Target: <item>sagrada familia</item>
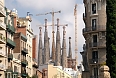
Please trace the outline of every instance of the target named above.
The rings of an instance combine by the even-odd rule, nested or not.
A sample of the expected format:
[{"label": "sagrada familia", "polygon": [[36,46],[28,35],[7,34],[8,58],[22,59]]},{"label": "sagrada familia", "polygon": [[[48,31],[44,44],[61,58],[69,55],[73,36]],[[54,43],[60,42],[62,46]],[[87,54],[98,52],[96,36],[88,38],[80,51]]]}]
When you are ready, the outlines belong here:
[{"label": "sagrada familia", "polygon": [[[47,19],[45,19],[45,24],[44,39],[44,45],[42,45],[42,29],[43,28],[39,27],[40,30],[39,35],[39,44],[38,59],[38,65],[46,64],[51,63],[52,63],[56,66],[62,66],[64,68],[71,68],[76,70],[76,59],[72,59],[71,43],[71,37],[69,37],[69,50],[68,55],[67,57],[66,44],[66,37],[65,37],[66,35],[65,26],[63,26],[63,40],[62,45],[61,47],[60,34],[60,30],[59,19],[57,19],[57,26],[56,39],[56,44],[55,42],[53,38],[52,45],[52,50],[51,54],[52,53],[50,57],[50,40],[49,42],[50,38],[48,36],[47,23]],[[56,45],[56,46],[55,48],[55,43]],[[54,33],[53,31],[52,33]],[[54,38],[54,35],[53,36]]]}]

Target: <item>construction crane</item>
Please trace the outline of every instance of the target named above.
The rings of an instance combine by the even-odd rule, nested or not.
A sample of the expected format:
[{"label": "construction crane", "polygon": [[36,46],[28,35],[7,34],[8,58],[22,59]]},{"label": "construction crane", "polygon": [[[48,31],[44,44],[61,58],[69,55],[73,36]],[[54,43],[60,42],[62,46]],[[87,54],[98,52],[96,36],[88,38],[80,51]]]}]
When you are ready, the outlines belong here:
[{"label": "construction crane", "polygon": [[78,64],[78,59],[77,54],[78,56],[77,51],[78,51],[77,46],[77,4],[75,4],[74,12],[75,22],[75,54],[76,64],[76,68]]},{"label": "construction crane", "polygon": [[[52,12],[47,13],[43,14],[38,14],[35,16],[44,15],[51,14],[52,16],[52,54],[55,53],[55,48],[54,35],[55,31],[54,30],[54,14],[57,13],[61,13],[61,11],[56,11],[55,13],[53,9]],[[54,57],[53,62],[55,59]]]}]

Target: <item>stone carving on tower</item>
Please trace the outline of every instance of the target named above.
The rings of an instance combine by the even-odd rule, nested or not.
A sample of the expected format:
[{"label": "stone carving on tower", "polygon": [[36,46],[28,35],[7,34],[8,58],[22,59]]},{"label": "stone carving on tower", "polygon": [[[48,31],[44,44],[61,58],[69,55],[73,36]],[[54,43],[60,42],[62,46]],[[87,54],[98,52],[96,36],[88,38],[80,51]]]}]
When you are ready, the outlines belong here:
[{"label": "stone carving on tower", "polygon": [[55,60],[55,64],[56,66],[60,66],[61,64],[61,50],[60,37],[59,24],[59,19],[57,19],[57,27],[56,40],[56,49]]},{"label": "stone carving on tower", "polygon": [[39,47],[38,58],[39,62],[38,60],[38,65],[39,65],[43,64],[42,57],[42,34],[41,29],[43,28],[39,27],[40,31],[39,38]]},{"label": "stone carving on tower", "polygon": [[65,26],[63,26],[63,38],[62,51],[62,67],[65,68],[67,67],[67,58],[66,45],[66,41],[65,37],[66,31],[65,30]]},{"label": "stone carving on tower", "polygon": [[69,51],[68,58],[72,59],[72,55],[71,46],[71,37],[69,37]]},{"label": "stone carving on tower", "polygon": [[50,57],[49,52],[49,42],[48,37],[47,24],[47,19],[45,19],[45,26],[44,39],[44,64],[48,64],[50,58],[49,55]]}]

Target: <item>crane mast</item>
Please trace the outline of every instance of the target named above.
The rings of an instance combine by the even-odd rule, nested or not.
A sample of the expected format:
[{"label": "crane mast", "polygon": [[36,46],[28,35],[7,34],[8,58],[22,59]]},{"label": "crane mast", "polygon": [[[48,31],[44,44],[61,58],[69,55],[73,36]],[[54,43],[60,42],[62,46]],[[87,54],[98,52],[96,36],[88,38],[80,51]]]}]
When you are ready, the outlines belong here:
[{"label": "crane mast", "polygon": [[77,45],[77,4],[75,4],[74,12],[75,20],[75,54],[76,64],[76,68],[78,64],[77,50],[78,52]]}]

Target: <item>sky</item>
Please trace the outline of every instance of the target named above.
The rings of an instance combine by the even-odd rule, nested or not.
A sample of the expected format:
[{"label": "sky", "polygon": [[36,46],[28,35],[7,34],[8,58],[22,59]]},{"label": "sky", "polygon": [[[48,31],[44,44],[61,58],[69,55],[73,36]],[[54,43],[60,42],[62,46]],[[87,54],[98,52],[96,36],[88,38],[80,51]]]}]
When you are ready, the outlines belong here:
[{"label": "sky", "polygon": [[[85,23],[84,25],[83,19],[84,7],[83,0],[5,0],[5,5],[8,9],[13,10],[15,8],[17,10],[19,18],[20,17],[25,17],[27,14],[27,12],[31,12],[29,13],[32,14],[31,19],[32,17],[32,22],[31,26],[33,30],[35,35],[38,35],[39,33],[39,29],[38,25],[44,25],[44,20],[45,18],[48,19],[48,25],[51,25],[52,23],[52,16],[51,14],[43,15],[36,16],[36,14],[43,14],[47,13],[52,12],[53,9],[56,12],[60,10],[61,10],[61,13],[55,13],[54,22],[56,25],[56,19],[59,18],[60,24],[65,25],[63,24],[68,24],[68,26],[66,28],[66,40],[67,54],[68,52],[68,38],[70,37],[72,38],[71,42],[72,40],[72,45],[73,59],[75,56],[75,50],[74,52],[75,46],[75,34],[74,30],[75,32],[74,26],[75,22],[74,24],[74,7],[76,3],[77,5],[77,33],[78,41],[77,39],[78,45],[78,64],[81,63],[82,60],[80,52],[83,51],[83,45],[85,42],[84,38],[82,34],[82,28],[83,30]],[[52,27],[49,26],[48,29],[48,34],[50,38],[50,47],[52,43]],[[61,39],[61,44],[62,42],[62,27],[60,27],[60,29],[61,35],[60,33]],[[44,35],[44,27],[42,27],[42,31],[43,31],[42,35]],[[55,33],[56,31],[56,26],[55,28]]]}]

